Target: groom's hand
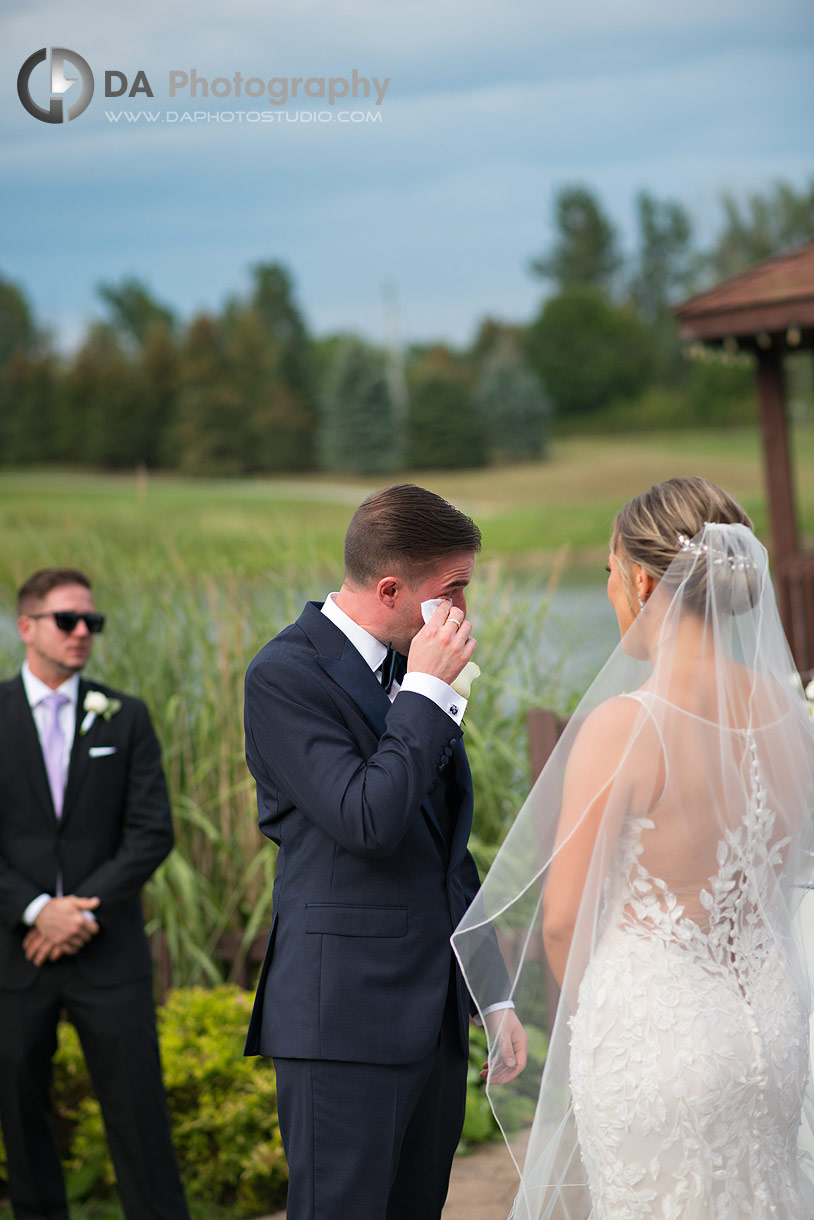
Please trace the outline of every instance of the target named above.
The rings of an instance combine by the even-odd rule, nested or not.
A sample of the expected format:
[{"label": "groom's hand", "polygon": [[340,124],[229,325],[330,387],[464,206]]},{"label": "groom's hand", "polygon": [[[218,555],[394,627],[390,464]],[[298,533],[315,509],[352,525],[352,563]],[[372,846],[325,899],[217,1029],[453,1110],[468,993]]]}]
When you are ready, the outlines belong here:
[{"label": "groom's hand", "polygon": [[450,601],[445,600],[437,608],[430,619],[412,640],[408,656],[407,672],[416,671],[432,675],[449,684],[455,680],[475,652],[476,642],[471,636],[472,624],[462,616],[462,612]]},{"label": "groom's hand", "polygon": [[488,1030],[491,1049],[490,1058],[481,1071],[481,1078],[492,1084],[501,1084],[509,1082],[522,1072],[526,1065],[527,1057],[528,1037],[514,1009],[501,1009],[485,1014],[485,1022]]}]

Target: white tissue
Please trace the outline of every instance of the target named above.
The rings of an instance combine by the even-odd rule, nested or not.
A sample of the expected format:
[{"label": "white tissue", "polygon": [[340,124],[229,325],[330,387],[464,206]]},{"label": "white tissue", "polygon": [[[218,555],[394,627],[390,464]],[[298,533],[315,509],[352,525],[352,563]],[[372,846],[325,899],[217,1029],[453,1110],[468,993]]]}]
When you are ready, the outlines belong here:
[{"label": "white tissue", "polygon": [[425,624],[429,621],[435,611],[444,601],[449,599],[438,598],[425,601],[421,603],[421,611]]}]

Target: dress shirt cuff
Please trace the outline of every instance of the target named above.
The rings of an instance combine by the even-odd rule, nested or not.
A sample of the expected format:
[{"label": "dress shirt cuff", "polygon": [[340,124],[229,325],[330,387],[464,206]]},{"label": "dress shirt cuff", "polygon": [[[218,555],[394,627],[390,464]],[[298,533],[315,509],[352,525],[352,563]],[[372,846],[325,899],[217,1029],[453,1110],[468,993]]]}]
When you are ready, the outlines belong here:
[{"label": "dress shirt cuff", "polygon": [[467,700],[458,695],[453,688],[442,680],[432,675],[415,671],[411,671],[406,674],[399,690],[422,694],[428,698],[449,715],[457,725],[461,724],[467,705]]},{"label": "dress shirt cuff", "polygon": [[[496,1011],[516,1008],[514,1002],[510,1000],[500,1002],[497,1002],[486,1007],[483,1011],[483,1015],[486,1016]],[[480,1016],[476,1015],[473,1019],[476,1025],[481,1026],[483,1023]]]},{"label": "dress shirt cuff", "polygon": [[52,895],[45,893],[40,895],[30,902],[22,913],[22,921],[30,927],[34,925],[39,914],[51,899]]}]

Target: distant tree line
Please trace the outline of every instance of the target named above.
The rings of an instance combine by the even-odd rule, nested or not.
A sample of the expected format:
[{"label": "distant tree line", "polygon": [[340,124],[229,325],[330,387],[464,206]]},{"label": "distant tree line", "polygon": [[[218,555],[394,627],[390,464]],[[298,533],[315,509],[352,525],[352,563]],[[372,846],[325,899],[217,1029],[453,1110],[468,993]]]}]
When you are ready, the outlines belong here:
[{"label": "distant tree line", "polygon": [[228,300],[219,313],[201,313],[185,324],[135,278],[98,287],[105,317],[90,326],[76,351],[60,355],[18,286],[0,277],[0,465],[81,464],[114,469],[141,465],[199,475],[232,475],[320,469],[384,475],[406,468],[467,467],[541,457],[552,427],[560,431],[713,425],[748,420],[754,411],[752,371],[747,357],[683,360],[670,307],[679,299],[766,256],[814,237],[814,180],[801,192],[782,182],[743,201],[724,196],[722,227],[712,250],[699,251],[689,215],[680,204],[641,192],[636,203],[636,237],[633,252],[623,251],[618,233],[595,193],[581,184],[563,187],[555,196],[551,245],[530,263],[530,272],[547,286],[537,314],[525,325],[485,319],[468,349],[456,350],[445,344],[411,346],[404,354],[376,346],[355,335],[312,336],[298,305],[290,273],[277,262],[253,266],[248,294]]}]

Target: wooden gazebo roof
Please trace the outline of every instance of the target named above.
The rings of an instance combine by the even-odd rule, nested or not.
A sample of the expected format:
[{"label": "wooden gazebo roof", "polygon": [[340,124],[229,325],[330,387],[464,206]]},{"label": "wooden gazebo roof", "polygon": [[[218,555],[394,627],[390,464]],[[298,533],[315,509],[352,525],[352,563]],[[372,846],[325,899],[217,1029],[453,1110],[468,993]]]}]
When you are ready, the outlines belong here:
[{"label": "wooden gazebo roof", "polygon": [[757,358],[757,379],[772,546],[781,612],[798,667],[805,673],[814,669],[814,556],[801,553],[799,548],[787,424],[783,362],[784,353],[814,348],[814,241],[763,261],[678,305],[674,310],[682,340],[754,352]]},{"label": "wooden gazebo roof", "polygon": [[776,346],[791,349],[814,346],[814,241],[768,259],[702,293],[690,298],[675,309],[682,339],[718,343],[734,340],[739,347]]}]

